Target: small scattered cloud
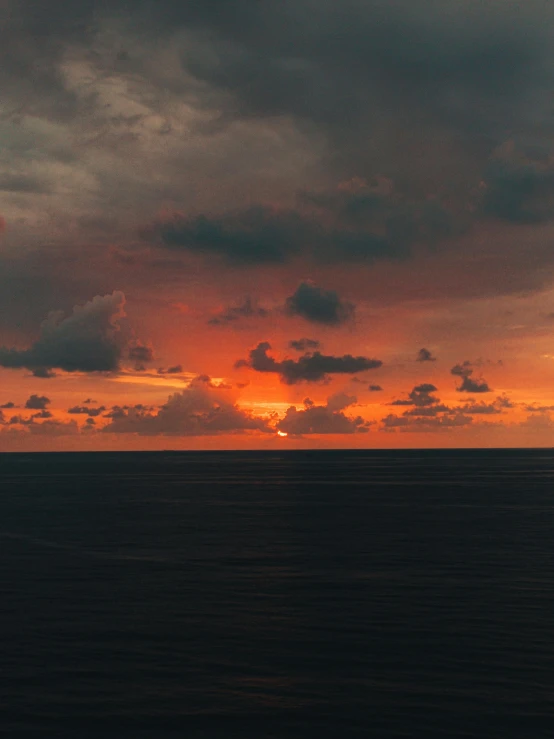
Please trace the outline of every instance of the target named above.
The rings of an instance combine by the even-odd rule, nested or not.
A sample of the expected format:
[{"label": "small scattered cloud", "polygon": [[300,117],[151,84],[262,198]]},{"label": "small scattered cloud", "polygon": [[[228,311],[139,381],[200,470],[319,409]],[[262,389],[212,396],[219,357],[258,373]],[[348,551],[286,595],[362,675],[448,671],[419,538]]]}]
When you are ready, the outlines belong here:
[{"label": "small scattered cloud", "polygon": [[11,401],[9,401],[5,403],[1,405],[0,404],[0,409],[11,409],[15,407],[15,404]]},{"label": "small scattered cloud", "polygon": [[103,405],[95,408],[92,408],[88,406],[74,406],[68,409],[67,413],[71,415],[86,415],[90,417],[96,417],[101,415],[106,409]]},{"label": "small scattered cloud", "polygon": [[399,406],[406,406],[427,407],[439,403],[439,399],[431,393],[437,391],[437,387],[429,383],[423,383],[413,388],[406,399],[398,399],[391,402],[390,405]]},{"label": "small scattered cloud", "polygon": [[226,325],[237,321],[244,318],[265,318],[270,315],[270,311],[258,305],[255,300],[248,296],[242,302],[234,306],[229,306],[211,318],[208,322],[211,325]]},{"label": "small scattered cloud", "polygon": [[462,379],[461,385],[456,388],[458,392],[479,393],[487,393],[492,391],[487,382],[482,378],[477,378],[473,377],[474,371],[474,365],[469,361],[467,360],[462,363],[456,364],[451,370],[451,374]]},{"label": "small scattered cloud", "polygon": [[128,357],[130,360],[141,364],[153,361],[154,357],[154,352],[152,347],[137,341],[134,341],[128,348]]},{"label": "small scattered cloud", "polygon": [[421,362],[435,362],[437,358],[433,356],[431,351],[425,348],[421,348],[418,353],[416,361]]},{"label": "small scattered cloud", "polygon": [[157,371],[158,375],[177,374],[183,373],[183,368],[181,364],[177,365],[171,366],[167,368],[159,368]]},{"label": "small scattered cloud", "polygon": [[286,299],[285,312],[292,316],[300,316],[311,322],[329,325],[340,325],[351,319],[354,315],[355,307],[352,303],[341,299],[335,291],[322,289],[310,282],[302,282],[293,295]]},{"label": "small scattered cloud", "polygon": [[369,384],[368,389],[370,392],[382,392],[383,390],[383,388],[379,385],[370,385]]},{"label": "small scattered cloud", "polygon": [[25,405],[25,409],[44,410],[51,402],[49,398],[45,396],[41,396],[34,394],[27,399]]},{"label": "small scattered cloud", "polygon": [[382,420],[381,430],[386,431],[422,432],[451,430],[470,425],[472,422],[472,418],[462,413],[458,413],[453,415],[446,415],[426,417],[427,416],[412,416],[406,415],[398,416],[390,414]]},{"label": "small scattered cloud", "polygon": [[294,351],[304,352],[319,349],[321,345],[319,341],[313,339],[307,338],[303,338],[298,340],[291,340],[289,343],[289,348],[296,350]]}]

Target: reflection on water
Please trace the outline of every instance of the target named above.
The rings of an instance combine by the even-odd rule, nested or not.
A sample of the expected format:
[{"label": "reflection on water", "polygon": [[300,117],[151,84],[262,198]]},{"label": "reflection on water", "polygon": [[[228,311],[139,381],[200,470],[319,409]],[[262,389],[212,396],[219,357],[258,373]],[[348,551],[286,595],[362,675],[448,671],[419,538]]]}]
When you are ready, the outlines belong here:
[{"label": "reflection on water", "polygon": [[0,649],[3,671],[0,726],[11,736],[36,736],[38,732],[84,737],[312,737],[548,737],[554,724],[552,689],[554,682],[554,452],[512,450],[508,452],[364,452],[0,455]]}]

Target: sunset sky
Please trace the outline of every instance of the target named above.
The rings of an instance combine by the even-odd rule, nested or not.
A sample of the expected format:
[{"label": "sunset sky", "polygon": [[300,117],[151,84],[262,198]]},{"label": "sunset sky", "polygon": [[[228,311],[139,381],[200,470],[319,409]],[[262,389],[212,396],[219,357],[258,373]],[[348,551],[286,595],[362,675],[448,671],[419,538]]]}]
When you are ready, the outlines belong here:
[{"label": "sunset sky", "polygon": [[554,446],[554,5],[538,0],[139,0],[0,0],[0,450],[175,449],[241,449]]}]

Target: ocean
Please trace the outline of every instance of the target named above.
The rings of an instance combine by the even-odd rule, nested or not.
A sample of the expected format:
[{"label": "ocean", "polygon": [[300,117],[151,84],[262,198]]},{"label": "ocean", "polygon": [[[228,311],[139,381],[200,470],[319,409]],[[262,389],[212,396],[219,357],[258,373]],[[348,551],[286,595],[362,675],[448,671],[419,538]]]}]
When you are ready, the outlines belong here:
[{"label": "ocean", "polygon": [[44,454],[2,454],[0,458],[0,727],[6,736],[199,738],[320,737],[540,739],[554,735],[554,450],[464,451],[367,451]]}]

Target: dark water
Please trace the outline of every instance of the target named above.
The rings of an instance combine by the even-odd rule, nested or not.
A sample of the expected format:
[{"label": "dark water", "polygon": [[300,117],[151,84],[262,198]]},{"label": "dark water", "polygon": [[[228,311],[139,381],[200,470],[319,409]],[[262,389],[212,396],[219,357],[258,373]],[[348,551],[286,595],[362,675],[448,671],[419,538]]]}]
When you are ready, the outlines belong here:
[{"label": "dark water", "polygon": [[134,737],[471,737],[536,739],[554,736],[554,451],[351,452],[188,454],[0,455],[0,726],[9,736]]}]

